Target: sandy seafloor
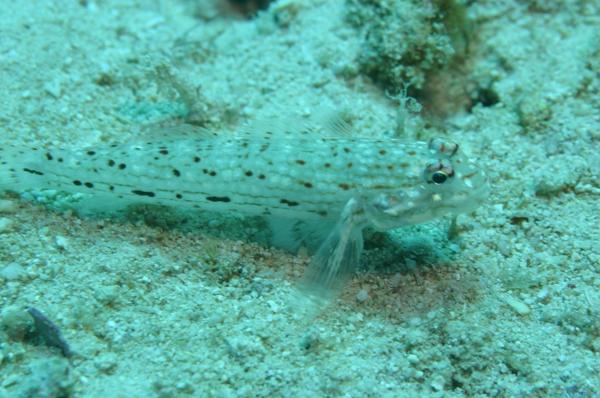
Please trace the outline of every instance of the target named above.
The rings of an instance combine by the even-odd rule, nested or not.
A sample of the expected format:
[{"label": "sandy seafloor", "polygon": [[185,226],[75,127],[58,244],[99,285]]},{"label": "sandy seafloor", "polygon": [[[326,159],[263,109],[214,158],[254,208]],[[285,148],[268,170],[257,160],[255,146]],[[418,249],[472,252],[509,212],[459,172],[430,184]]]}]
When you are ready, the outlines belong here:
[{"label": "sandy seafloor", "polygon": [[[48,210],[64,197],[54,193],[5,194],[0,208],[0,397],[552,397],[579,398],[600,396],[600,33],[599,1],[471,1],[467,12],[476,36],[456,89],[419,98],[424,112],[406,108],[406,101],[392,99],[356,65],[366,35],[346,22],[347,3],[342,0],[280,1],[254,18],[242,18],[209,2],[174,0],[0,1],[0,142],[80,148],[139,136],[149,126],[189,122],[214,128],[233,128],[251,120],[302,118],[322,108],[340,109],[351,120],[357,135],[378,136],[391,129],[413,139],[442,135],[474,154],[489,176],[492,194],[474,213],[460,215],[452,239],[448,239],[449,218],[389,233],[394,243],[368,243],[363,268],[340,297],[318,317],[307,323],[285,305],[309,257],[304,253],[292,254],[247,239],[261,224],[206,217],[205,227],[187,230],[157,216],[134,222],[76,216],[75,212]],[[27,307],[36,307],[57,325],[74,353],[69,359],[32,337]],[[441,104],[458,104],[438,114],[434,110]],[[486,95],[477,102],[477,88]]]}]

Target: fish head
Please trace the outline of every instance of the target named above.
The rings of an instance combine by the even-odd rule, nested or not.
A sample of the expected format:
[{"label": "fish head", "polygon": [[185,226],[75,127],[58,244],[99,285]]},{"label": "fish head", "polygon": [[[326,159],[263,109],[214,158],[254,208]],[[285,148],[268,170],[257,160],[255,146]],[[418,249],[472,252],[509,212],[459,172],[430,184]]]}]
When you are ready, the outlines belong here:
[{"label": "fish head", "polygon": [[401,226],[419,223],[448,214],[457,214],[471,211],[481,204],[490,191],[486,175],[480,164],[461,153],[457,144],[448,143],[438,139],[434,139],[422,145],[422,151],[412,158],[413,168],[408,173],[401,186],[384,192],[379,192],[364,201],[366,217],[372,226],[380,230],[396,228]]}]

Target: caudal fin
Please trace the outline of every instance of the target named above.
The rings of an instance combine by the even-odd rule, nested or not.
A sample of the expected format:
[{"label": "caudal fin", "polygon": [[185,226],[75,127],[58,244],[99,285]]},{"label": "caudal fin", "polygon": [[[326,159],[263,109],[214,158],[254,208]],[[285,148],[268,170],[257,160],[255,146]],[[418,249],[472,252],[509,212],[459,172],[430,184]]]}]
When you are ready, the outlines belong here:
[{"label": "caudal fin", "polygon": [[0,191],[20,191],[39,187],[43,187],[45,179],[44,172],[41,168],[36,165],[35,159],[41,155],[38,148],[32,148],[18,147],[13,145],[0,143]]}]

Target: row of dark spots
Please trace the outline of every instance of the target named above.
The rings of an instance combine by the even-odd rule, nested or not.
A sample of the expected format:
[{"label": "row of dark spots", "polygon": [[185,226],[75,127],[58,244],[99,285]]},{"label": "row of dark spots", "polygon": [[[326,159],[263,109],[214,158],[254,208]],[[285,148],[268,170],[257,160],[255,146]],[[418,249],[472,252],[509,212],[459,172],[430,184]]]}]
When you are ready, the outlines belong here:
[{"label": "row of dark spots", "polygon": [[[116,164],[116,162],[114,160],[110,159],[107,162],[108,166],[110,167],[114,167]],[[126,164],[124,163],[120,163],[118,166],[118,167],[120,170],[124,170],[126,168]]]},{"label": "row of dark spots", "polygon": [[[94,188],[94,184],[90,182],[83,182],[80,180],[73,180],[73,184],[76,186],[84,186],[87,188]],[[112,193],[115,189],[113,185],[109,185],[109,189]]]},{"label": "row of dark spots", "polygon": [[94,187],[93,183],[89,182],[83,182],[79,180],[73,180],[73,184],[77,186],[82,186],[82,185],[88,188],[92,188]]},{"label": "row of dark spots", "polygon": [[[46,152],[46,156],[47,160],[52,161],[54,158],[52,154],[48,152],[47,154]],[[59,163],[63,163],[64,159],[62,157],[58,157],[60,158],[57,158],[57,160]]]},{"label": "row of dark spots", "polygon": [[217,175],[216,171],[213,170],[209,170],[205,168],[205,169],[202,170],[204,174],[207,174],[211,176],[215,176]]},{"label": "row of dark spots", "polygon": [[[213,202],[222,202],[226,203],[231,201],[230,197],[224,196],[208,196],[207,195],[206,200]],[[132,190],[132,193],[139,196],[151,197],[155,197],[156,195],[155,193],[151,191],[137,190]],[[184,197],[179,193],[175,195],[177,199],[181,199]]]},{"label": "row of dark spots", "polygon": [[[132,190],[132,193],[139,196],[154,197],[155,197],[155,193],[151,191],[137,190]],[[174,196],[178,199],[182,199],[184,197],[179,193],[178,193]]]},{"label": "row of dark spots", "polygon": [[[251,177],[255,174],[250,170],[246,170],[244,174],[248,177]],[[263,174],[259,174],[257,177],[262,180],[263,180],[267,177]]]}]

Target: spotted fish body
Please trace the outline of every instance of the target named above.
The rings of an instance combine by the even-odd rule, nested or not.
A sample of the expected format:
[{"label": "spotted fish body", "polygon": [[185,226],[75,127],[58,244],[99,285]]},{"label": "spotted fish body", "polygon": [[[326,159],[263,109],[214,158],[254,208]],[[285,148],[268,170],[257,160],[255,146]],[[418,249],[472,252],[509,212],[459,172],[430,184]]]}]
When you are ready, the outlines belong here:
[{"label": "spotted fish body", "polygon": [[[367,226],[383,230],[423,221],[448,213],[470,210],[482,200],[485,189],[485,178],[478,165],[458,154],[458,147],[441,141],[406,143],[392,139],[368,139],[339,134],[317,136],[306,131],[295,133],[273,131],[266,129],[252,134],[209,134],[202,132],[198,138],[191,137],[102,146],[77,151],[55,148],[27,148],[0,144],[0,188],[19,190],[48,188],[61,191],[89,194],[99,211],[121,205],[139,202],[215,211],[280,217],[292,220],[328,220],[330,225],[336,225],[315,257],[309,279],[328,289],[340,275],[354,270],[362,247],[362,229]],[[351,248],[355,253],[344,253]]]}]

